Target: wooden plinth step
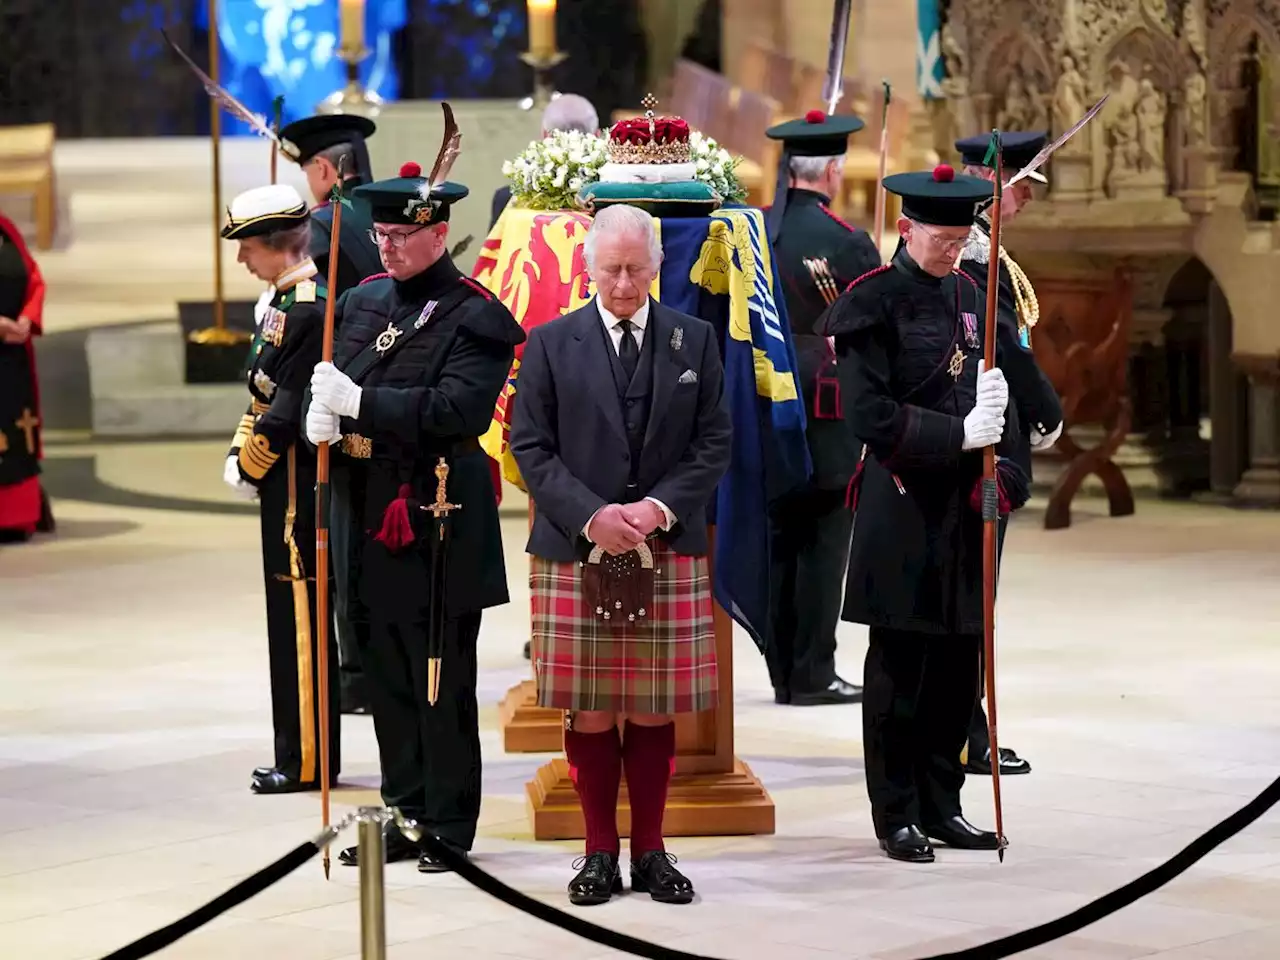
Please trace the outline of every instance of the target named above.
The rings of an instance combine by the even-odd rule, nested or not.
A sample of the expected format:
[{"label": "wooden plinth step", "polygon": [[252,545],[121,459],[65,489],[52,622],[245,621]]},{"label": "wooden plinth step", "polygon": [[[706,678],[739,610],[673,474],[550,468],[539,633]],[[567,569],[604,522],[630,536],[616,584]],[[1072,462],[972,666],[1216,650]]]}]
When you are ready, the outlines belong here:
[{"label": "wooden plinth step", "polygon": [[[663,831],[668,836],[704,836],[771,835],[775,832],[775,806],[763,784],[744,763],[735,757],[732,770],[720,773],[677,774],[670,784]],[[539,769],[534,779],[526,784],[527,805],[536,840],[583,839],[585,829],[578,798],[569,775],[568,763],[562,758],[557,758]],[[618,817],[620,834],[625,837],[630,833],[630,807],[624,778],[619,800]]]},{"label": "wooden plinth step", "polygon": [[529,679],[511,688],[500,703],[500,724],[503,734],[503,749],[509,753],[529,753],[560,752],[563,746],[563,734],[564,714],[562,710],[543,708],[536,704],[536,681]]}]

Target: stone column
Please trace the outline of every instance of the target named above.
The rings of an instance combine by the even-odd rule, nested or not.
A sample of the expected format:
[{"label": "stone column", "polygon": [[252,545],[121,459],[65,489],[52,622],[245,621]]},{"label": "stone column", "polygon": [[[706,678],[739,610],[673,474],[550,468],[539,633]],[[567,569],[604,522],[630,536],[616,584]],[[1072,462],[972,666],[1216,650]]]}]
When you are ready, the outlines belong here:
[{"label": "stone column", "polygon": [[1113,458],[1115,463],[1123,469],[1133,489],[1161,493],[1169,492],[1161,466],[1168,440],[1167,419],[1168,401],[1164,331],[1174,312],[1168,308],[1146,306],[1135,302],[1131,332],[1131,353],[1129,365],[1129,387],[1133,411],[1132,430]]},{"label": "stone column", "polygon": [[1280,507],[1280,389],[1280,370],[1249,372],[1249,466],[1234,491],[1235,500],[1251,506]]}]

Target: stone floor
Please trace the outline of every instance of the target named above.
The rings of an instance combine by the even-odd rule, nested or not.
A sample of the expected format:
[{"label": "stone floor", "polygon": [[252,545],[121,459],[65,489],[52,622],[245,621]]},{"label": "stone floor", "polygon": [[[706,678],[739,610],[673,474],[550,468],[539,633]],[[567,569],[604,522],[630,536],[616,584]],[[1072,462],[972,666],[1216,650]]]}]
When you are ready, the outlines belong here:
[{"label": "stone floor", "polygon": [[[1252,797],[1275,777],[1280,745],[1279,515],[1145,501],[1132,519],[1110,520],[1086,500],[1071,530],[1047,534],[1029,512],[1011,533],[1000,598],[1002,739],[1034,762],[1032,776],[1004,780],[1008,858],[943,850],[932,867],[893,864],[878,855],[867,818],[857,708],[790,709],[772,705],[764,668],[744,636],[737,639],[737,733],[739,752],[767,784],[778,806],[776,837],[681,839],[671,845],[702,895],[693,906],[666,908],[632,894],[582,917],[671,947],[724,958],[905,960],[955,950],[1057,917],[1147,871]],[[248,770],[269,759],[269,715],[262,603],[252,509],[232,504],[218,484],[223,443],[52,447],[48,475],[61,526],[57,536],[0,552],[0,940],[5,957],[92,960],[192,910],[314,833],[320,820],[316,796],[258,798],[247,792]],[[1280,816],[1270,814],[1161,891],[1072,937],[1024,956],[1070,960],[1268,960],[1280,954]],[[524,812],[522,786],[545,757],[502,754],[494,704],[525,672],[524,522],[517,512],[505,521],[513,602],[487,615],[480,644],[486,796],[476,862],[517,888],[560,906],[576,845],[533,842]],[[449,876],[425,877],[401,863],[387,868],[390,957],[599,958],[620,956],[527,918]],[[337,865],[326,883],[317,861],[161,954],[167,958],[356,958],[360,948],[356,874]],[[378,775],[370,720],[344,718],[345,787],[334,794],[335,815],[374,797]],[[849,679],[859,676],[864,631],[842,626],[839,665]],[[980,824],[991,824],[990,781],[976,778],[966,788],[967,811]]]}]

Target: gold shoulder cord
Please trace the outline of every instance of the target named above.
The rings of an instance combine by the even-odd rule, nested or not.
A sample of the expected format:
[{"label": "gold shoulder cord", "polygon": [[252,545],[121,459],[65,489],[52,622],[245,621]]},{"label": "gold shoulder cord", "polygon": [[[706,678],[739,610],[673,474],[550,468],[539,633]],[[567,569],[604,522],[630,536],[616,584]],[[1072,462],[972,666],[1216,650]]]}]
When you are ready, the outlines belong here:
[{"label": "gold shoulder cord", "polygon": [[1039,304],[1030,280],[1022,269],[1001,246],[999,255],[1009,272],[1016,307],[1019,319],[1019,332],[1026,335],[1027,342],[1030,342],[1030,329],[1036,325],[1040,316]]}]

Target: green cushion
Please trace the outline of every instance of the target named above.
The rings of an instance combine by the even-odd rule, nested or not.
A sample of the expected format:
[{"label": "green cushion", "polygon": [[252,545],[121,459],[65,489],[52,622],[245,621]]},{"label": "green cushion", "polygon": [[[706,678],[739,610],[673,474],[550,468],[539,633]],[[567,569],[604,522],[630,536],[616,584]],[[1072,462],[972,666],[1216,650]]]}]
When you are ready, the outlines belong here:
[{"label": "green cushion", "polygon": [[595,182],[584,187],[579,196],[587,208],[598,210],[614,204],[628,204],[636,206],[656,217],[703,217],[718,209],[723,201],[713,188],[701,181],[685,181],[681,182],[655,184]]}]

